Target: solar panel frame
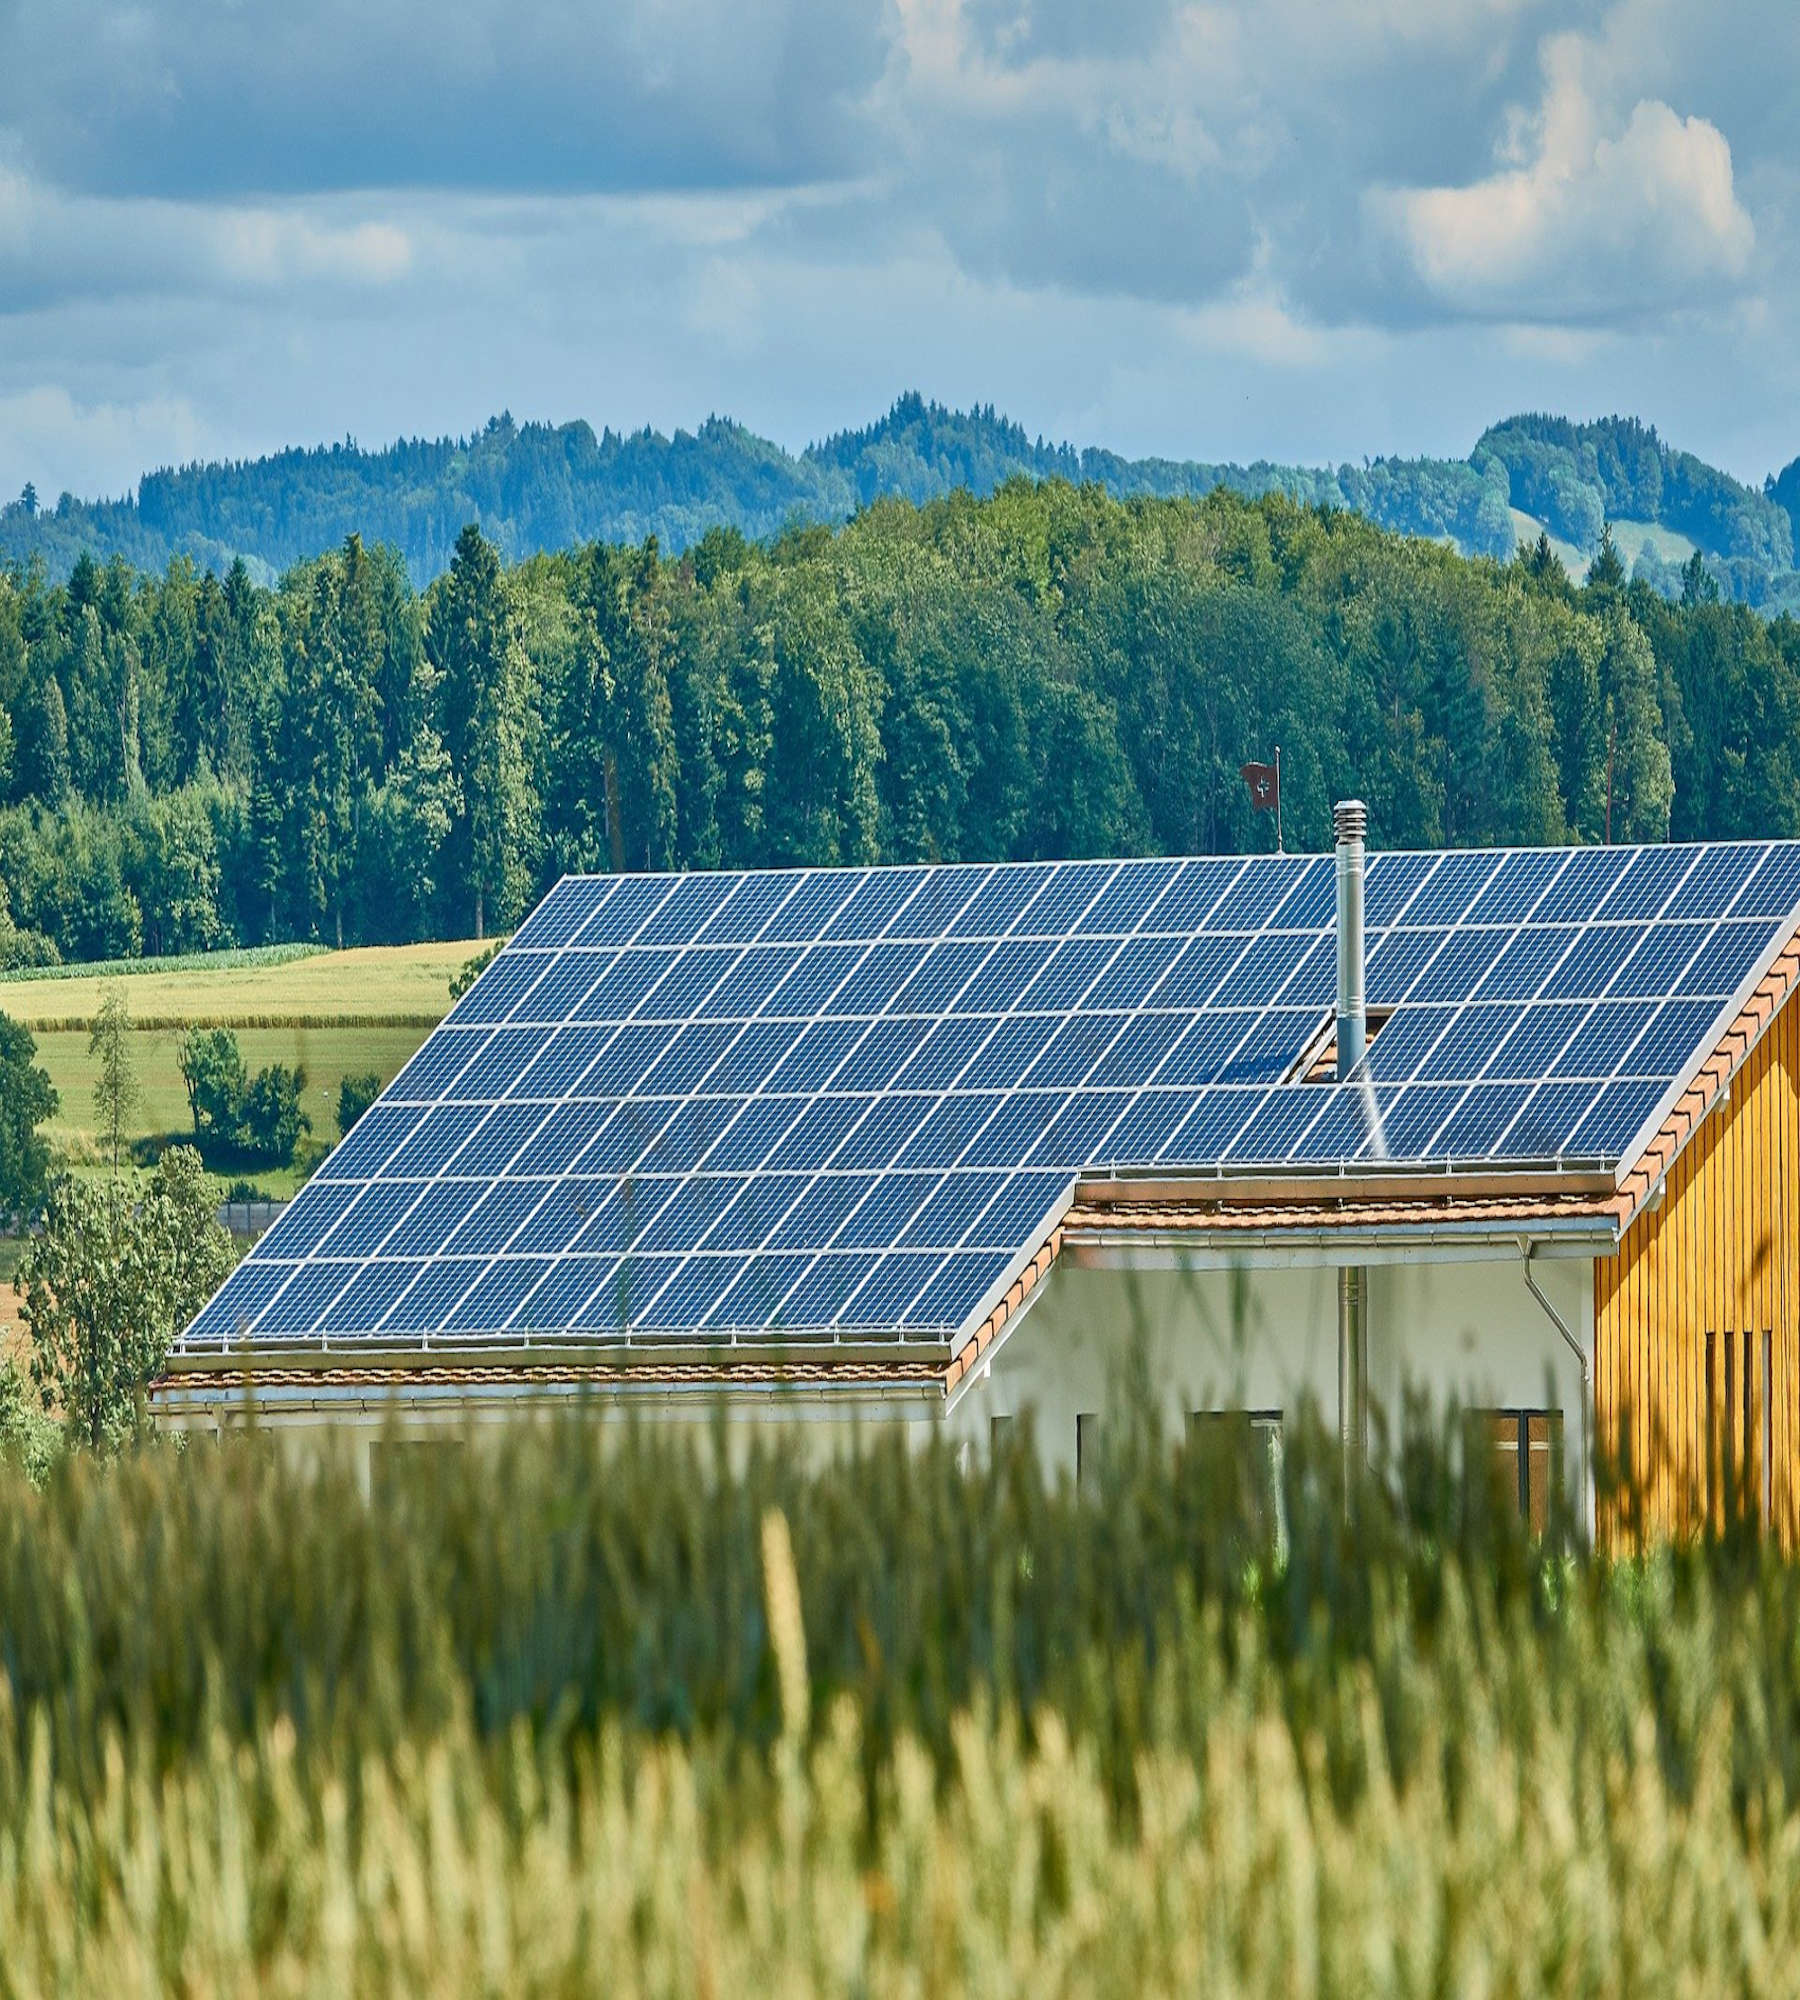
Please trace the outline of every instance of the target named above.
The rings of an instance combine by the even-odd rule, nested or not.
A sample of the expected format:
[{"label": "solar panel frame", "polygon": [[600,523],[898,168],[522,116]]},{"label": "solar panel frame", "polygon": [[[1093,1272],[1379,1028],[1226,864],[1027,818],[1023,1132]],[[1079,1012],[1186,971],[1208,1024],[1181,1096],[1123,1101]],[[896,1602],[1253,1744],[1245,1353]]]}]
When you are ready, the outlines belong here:
[{"label": "solar panel frame", "polygon": [[[264,1271],[195,1322],[194,1338],[211,1338],[248,1304],[288,1334],[313,1309],[338,1332],[337,1298],[380,1301],[404,1278],[370,1335],[486,1336],[501,1299],[531,1320],[531,1295],[579,1315],[571,1295],[624,1250],[628,1334],[781,1325],[808,1335],[860,1323],[871,1300],[898,1324],[924,1324],[897,1293],[922,1272],[921,1298],[959,1299],[1022,1245],[975,1240],[1003,1205],[1015,1181],[1025,1204],[1084,1169],[1182,1171],[1223,1161],[1297,1165],[1379,1157],[1360,1106],[1421,1163],[1520,1157],[1522,1145],[1563,1159],[1614,1158],[1626,1126],[1659,1110],[1800,903],[1800,849],[1754,846],[1370,857],[1369,997],[1397,1009],[1371,1043],[1372,1093],[1287,1081],[1330,1021],[1333,869],[1327,857],[1239,857],[777,873],[706,878],[565,878],[411,1061],[256,1254]],[[783,1280],[781,1318],[723,1306],[752,1262],[790,1253],[758,1281]],[[590,1258],[551,1286],[536,1264]],[[832,1315],[816,1327],[792,1314],[829,1297]],[[854,1292],[842,1292],[851,1251],[863,1267]],[[297,1267],[312,1273],[279,1307]]]}]

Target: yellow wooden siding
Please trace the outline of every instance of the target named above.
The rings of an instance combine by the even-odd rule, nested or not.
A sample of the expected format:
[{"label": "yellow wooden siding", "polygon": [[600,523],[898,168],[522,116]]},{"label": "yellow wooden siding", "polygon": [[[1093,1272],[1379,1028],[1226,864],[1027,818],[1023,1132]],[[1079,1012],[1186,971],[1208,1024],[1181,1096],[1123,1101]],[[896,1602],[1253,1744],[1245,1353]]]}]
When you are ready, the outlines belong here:
[{"label": "yellow wooden siding", "polygon": [[[1754,1466],[1760,1474],[1762,1335],[1770,1335],[1771,1518],[1791,1543],[1800,1527],[1800,1355],[1797,1351],[1796,1193],[1800,1186],[1800,1000],[1788,1001],[1735,1075],[1730,1096],[1707,1117],[1668,1170],[1662,1202],[1635,1220],[1615,1258],[1596,1260],[1595,1439],[1622,1447],[1641,1486],[1644,1525],[1651,1534],[1691,1533],[1720,1500],[1708,1498],[1709,1440],[1714,1470],[1721,1466],[1726,1336],[1732,1336],[1733,1385],[1742,1386],[1740,1354],[1751,1361],[1750,1405],[1758,1443]],[[1627,1523],[1622,1510],[1603,1507],[1603,1527],[1616,1536]],[[1714,1336],[1714,1399],[1707,1408],[1707,1335]]]}]

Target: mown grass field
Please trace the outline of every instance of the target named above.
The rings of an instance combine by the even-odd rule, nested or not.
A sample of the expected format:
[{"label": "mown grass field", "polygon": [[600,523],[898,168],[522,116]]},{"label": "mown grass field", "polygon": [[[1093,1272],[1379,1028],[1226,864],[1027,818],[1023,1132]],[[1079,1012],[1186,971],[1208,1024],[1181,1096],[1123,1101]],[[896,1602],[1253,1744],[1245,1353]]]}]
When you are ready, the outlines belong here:
[{"label": "mown grass field", "polygon": [[[334,1025],[366,1021],[429,1028],[448,1010],[448,979],[481,947],[471,942],[453,941],[322,953],[274,965],[227,964],[216,970],[186,965],[174,971],[158,971],[151,960],[121,980],[133,1019],[147,1026],[223,1025],[237,1027]],[[58,978],[0,981],[0,1010],[34,1030],[86,1029],[100,1000],[104,981],[87,982],[72,970],[58,967]]]},{"label": "mown grass field", "polygon": [[[178,1039],[188,1025],[232,1027],[249,1073],[275,1062],[305,1067],[314,1146],[335,1141],[337,1092],[344,1075],[372,1072],[388,1083],[449,1006],[448,980],[480,947],[471,942],[453,942],[319,954],[279,964],[135,970],[119,981],[136,1027],[131,1043],[140,1093],[130,1137],[149,1142],[191,1132],[190,1112],[178,1064]],[[41,1061],[61,1097],[60,1111],[46,1131],[77,1171],[94,1166],[99,1157],[92,1095],[96,1069],[88,1053],[88,1030],[106,984],[74,974],[60,978],[0,982],[0,1011],[32,1028]],[[304,1169],[296,1167],[256,1172],[257,1185],[276,1197],[291,1192]]]}]

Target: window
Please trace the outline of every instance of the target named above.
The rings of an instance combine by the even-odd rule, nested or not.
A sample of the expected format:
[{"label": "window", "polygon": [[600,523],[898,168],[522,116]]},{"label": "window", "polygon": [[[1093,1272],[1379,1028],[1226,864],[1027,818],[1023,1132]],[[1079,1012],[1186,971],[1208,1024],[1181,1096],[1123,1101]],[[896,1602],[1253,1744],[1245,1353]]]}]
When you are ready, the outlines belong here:
[{"label": "window", "polygon": [[1747,1517],[1753,1505],[1763,1527],[1770,1523],[1772,1496],[1772,1332],[1707,1332],[1704,1337],[1707,1503],[1709,1516],[1715,1523]]},{"label": "window", "polygon": [[996,1457],[1009,1448],[1013,1441],[1014,1415],[1010,1413],[997,1413],[990,1417],[990,1450]]},{"label": "window", "polygon": [[1101,1464],[1102,1440],[1101,1417],[1096,1413],[1079,1413],[1076,1422],[1076,1473],[1078,1486],[1097,1480]]},{"label": "window", "polygon": [[1204,1475],[1228,1492],[1235,1488],[1238,1508],[1256,1540],[1283,1545],[1282,1510],[1283,1413],[1279,1410],[1192,1411],[1189,1418],[1189,1445],[1203,1459]]},{"label": "window", "polygon": [[1514,1505],[1534,1535],[1546,1532],[1553,1496],[1563,1479],[1563,1416],[1558,1410],[1505,1409],[1472,1412],[1472,1442],[1479,1446],[1485,1433],[1488,1462],[1509,1505]]}]

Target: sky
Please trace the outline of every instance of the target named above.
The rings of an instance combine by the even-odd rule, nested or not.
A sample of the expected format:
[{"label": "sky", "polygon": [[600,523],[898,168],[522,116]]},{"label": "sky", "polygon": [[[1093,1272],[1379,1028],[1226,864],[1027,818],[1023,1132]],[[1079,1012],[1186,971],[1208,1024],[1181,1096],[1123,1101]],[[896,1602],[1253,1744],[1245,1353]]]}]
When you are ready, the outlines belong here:
[{"label": "sky", "polygon": [[1486,424],[1521,409],[1642,415],[1671,440],[1756,483],[1800,453],[1800,7],[1790,0],[1554,6],[1523,0],[661,0],[286,0],[276,9],[238,0],[0,0],[0,494],[123,494],[148,467],[323,441],[470,432],[491,414],[667,431],[725,413],[792,448],[877,416],[905,388],[960,406],[990,402],[1037,434],[1139,454],[1338,463],[1384,453],[1464,455]]}]

